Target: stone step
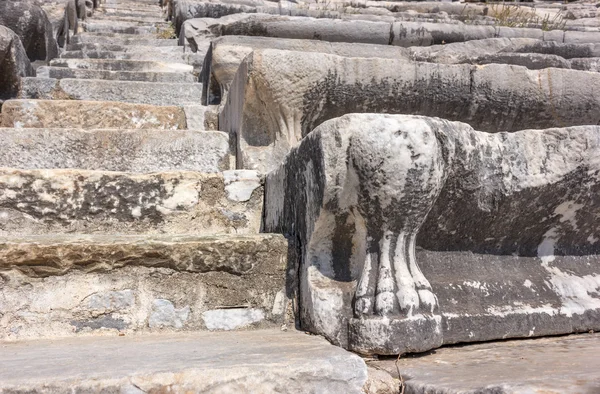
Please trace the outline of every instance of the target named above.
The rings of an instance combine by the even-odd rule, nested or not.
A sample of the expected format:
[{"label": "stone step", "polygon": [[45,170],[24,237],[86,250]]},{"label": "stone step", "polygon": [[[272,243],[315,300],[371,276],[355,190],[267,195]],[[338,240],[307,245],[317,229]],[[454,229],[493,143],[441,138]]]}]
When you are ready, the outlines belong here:
[{"label": "stone step", "polygon": [[81,334],[103,334],[151,332],[166,330],[224,330],[275,327],[279,329],[285,322],[287,305],[284,288],[287,251],[287,242],[283,236],[268,234],[203,237],[188,235],[90,235],[69,234],[41,236],[0,237],[0,272],[4,281],[1,295],[3,316],[0,320],[0,340],[70,336]]},{"label": "stone step", "polygon": [[61,54],[61,58],[66,59],[104,59],[127,60],[152,61],[162,63],[182,63],[190,65],[197,70],[201,70],[206,52],[194,53],[189,52],[183,53],[181,47],[172,47],[177,49],[177,51],[167,52],[162,52],[151,50],[144,52],[93,51],[93,50],[66,51]]},{"label": "stone step", "polygon": [[63,79],[67,78],[84,79],[94,79],[113,80],[132,81],[155,82],[192,83],[197,82],[198,78],[192,74],[188,73],[156,72],[122,71],[89,70],[83,69],[76,69],[61,67],[54,67],[42,66],[35,71],[38,78],[50,78]]},{"label": "stone step", "polygon": [[137,173],[145,173],[178,170],[211,173],[230,169],[229,138],[225,133],[214,131],[176,130],[133,130],[99,129],[92,130],[76,129],[28,129],[0,128],[0,167],[10,167],[22,169],[62,169],[73,168],[89,170],[114,171],[125,171]]},{"label": "stone step", "polygon": [[148,9],[141,8],[137,9],[123,8],[99,8],[94,11],[94,19],[99,17],[134,18],[138,17],[143,18],[159,18],[163,21],[165,20],[166,14],[160,10]]},{"label": "stone step", "polygon": [[106,34],[98,35],[87,33],[85,34],[79,34],[73,37],[71,41],[72,44],[85,43],[110,44],[113,45],[129,45],[152,46],[177,46],[179,42],[175,39],[168,39],[150,38],[126,36],[111,36]]},{"label": "stone step", "polygon": [[107,44],[81,43],[79,44],[67,44],[66,50],[63,54],[77,51],[92,52],[107,52],[111,51],[113,52],[138,53],[145,53],[154,52],[161,55],[168,54],[175,54],[184,53],[184,48],[179,46],[145,46],[127,45]]},{"label": "stone step", "polygon": [[127,22],[153,23],[158,23],[160,24],[165,23],[165,19],[162,15],[157,13],[156,15],[148,14],[149,16],[142,15],[132,16],[119,16],[110,14],[100,13],[94,13],[93,20],[98,22],[103,21]]},{"label": "stone step", "polygon": [[96,23],[88,22],[83,22],[82,27],[85,32],[104,33],[110,33],[127,34],[156,36],[156,39],[164,31],[171,29],[169,25],[163,22],[159,24],[145,25],[146,26],[133,22],[123,23],[119,23],[112,21],[107,21],[103,23],[95,22]]},{"label": "stone step", "polygon": [[59,79],[30,77],[23,78],[19,99],[62,99],[100,101],[113,101],[157,105],[181,105],[199,103],[202,93],[202,83],[171,83],[89,79]]},{"label": "stone step", "polygon": [[584,334],[565,337],[558,337],[485,343],[466,346],[442,348],[427,355],[412,356],[403,357],[396,362],[396,358],[385,360],[368,362],[371,367],[389,372],[392,376],[397,377],[399,372],[403,377],[406,393],[455,394],[470,393],[600,393],[600,371],[597,367],[598,354],[600,354],[600,334]]},{"label": "stone step", "polygon": [[192,393],[320,393],[371,394],[365,363],[360,357],[330,345],[321,338],[294,331],[258,330],[223,333],[210,333],[72,338],[57,340],[24,341],[0,344],[0,390],[7,392],[121,392],[126,393],[157,392]]},{"label": "stone step", "polygon": [[17,128],[77,128],[92,129],[99,128],[122,129],[163,129],[167,130],[186,129],[186,114],[183,108],[175,106],[158,106],[117,102],[58,100],[8,100],[3,103],[0,121],[0,127]]},{"label": "stone step", "polygon": [[113,16],[120,17],[122,16],[127,17],[134,17],[138,16],[145,17],[161,17],[166,18],[166,10],[164,12],[159,9],[158,10],[146,8],[117,7],[103,7],[98,9],[94,13],[94,17],[97,15]]},{"label": "stone step", "polygon": [[157,61],[143,60],[109,59],[83,59],[71,58],[65,59],[61,58],[50,61],[49,65],[55,67],[63,67],[77,69],[116,71],[160,72],[193,72],[193,66],[182,63],[173,63]]},{"label": "stone step", "polygon": [[243,234],[259,232],[263,195],[261,180],[255,171],[241,170],[232,170],[216,174],[183,171],[140,174],[126,172],[94,171],[71,169],[22,170],[11,168],[0,168],[0,235],[28,235],[81,233],[92,234],[180,234],[207,235],[231,233]]}]

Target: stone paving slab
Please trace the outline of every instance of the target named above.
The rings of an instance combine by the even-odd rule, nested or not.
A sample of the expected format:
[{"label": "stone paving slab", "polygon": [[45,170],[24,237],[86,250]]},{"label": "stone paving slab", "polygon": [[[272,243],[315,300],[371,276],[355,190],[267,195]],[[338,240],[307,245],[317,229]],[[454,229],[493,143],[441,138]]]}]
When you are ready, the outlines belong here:
[{"label": "stone paving slab", "polygon": [[120,71],[98,70],[75,69],[63,67],[42,66],[37,69],[36,73],[37,77],[42,78],[67,79],[95,79],[110,80],[133,81],[145,82],[174,83],[193,83],[197,82],[197,77],[190,73],[173,72],[135,71]]},{"label": "stone paving slab", "polygon": [[158,106],[106,101],[40,100],[8,100],[3,104],[0,120],[0,127],[19,128],[82,128],[86,129],[99,128],[124,129],[164,129],[173,130],[186,128],[186,114],[183,108],[174,106]]},{"label": "stone paving slab", "polygon": [[362,358],[329,344],[323,339],[293,331],[260,330],[232,333],[203,333],[155,336],[93,337],[50,341],[46,340],[0,344],[0,392],[62,392],[66,391],[85,392],[121,392],[125,393],[160,392],[261,393],[360,393],[367,380],[367,368]]},{"label": "stone paving slab", "polygon": [[425,393],[430,394],[531,394],[593,394],[600,393],[600,334],[583,334],[570,336],[496,342],[441,348],[424,355],[408,356],[399,360],[397,369],[395,365],[395,358],[370,362],[371,366],[388,372],[397,378],[399,370],[406,384],[405,394]]},{"label": "stone paving slab", "polygon": [[211,173],[230,169],[229,138],[227,134],[218,131],[186,130],[156,130],[92,129],[62,128],[58,129],[14,128],[0,128],[0,166],[24,169],[78,168],[91,170],[124,171],[142,173],[165,171],[184,170]]},{"label": "stone paving slab", "polygon": [[123,102],[164,106],[191,104],[199,102],[202,94],[202,83],[167,83],[132,81],[92,79],[75,79],[31,78],[22,78],[20,98],[27,99],[43,99],[47,100],[58,99]]}]

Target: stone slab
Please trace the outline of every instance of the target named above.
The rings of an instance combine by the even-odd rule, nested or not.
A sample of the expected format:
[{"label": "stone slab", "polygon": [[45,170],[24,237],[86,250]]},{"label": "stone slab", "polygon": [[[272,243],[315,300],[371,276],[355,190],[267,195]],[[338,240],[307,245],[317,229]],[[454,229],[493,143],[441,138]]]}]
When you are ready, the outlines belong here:
[{"label": "stone slab", "polygon": [[108,34],[98,35],[87,33],[88,34],[74,36],[71,42],[72,44],[85,43],[110,44],[123,45],[161,46],[177,46],[177,39],[166,39],[148,38],[131,36],[127,37],[119,36],[121,37],[112,37]]},{"label": "stone slab", "polygon": [[245,234],[258,232],[260,228],[263,194],[262,182],[254,171],[232,170],[217,174],[206,174],[186,171],[139,174],[134,173],[69,169],[25,170],[2,168],[0,172],[0,235],[70,233],[88,233],[159,234],[163,233],[178,234],[209,235],[227,233]]},{"label": "stone slab", "polygon": [[291,318],[284,288],[287,256],[287,241],[280,235],[228,236],[224,235],[209,237],[160,235],[156,236],[124,235],[67,235],[0,237],[0,304],[2,311],[0,318],[0,339],[8,340],[92,334],[107,334],[173,330],[185,331],[251,329],[262,327],[279,327]]},{"label": "stone slab", "polygon": [[155,61],[138,60],[110,59],[54,59],[49,64],[50,66],[92,70],[121,71],[166,72],[193,72],[193,67],[187,64],[181,63],[170,63]]},{"label": "stone slab", "polygon": [[368,362],[370,366],[384,370],[396,377],[399,371],[405,381],[405,393],[454,394],[472,393],[491,394],[496,393],[515,394],[538,393],[557,394],[561,393],[582,394],[600,393],[600,371],[598,367],[598,356],[600,352],[600,334],[583,334],[574,336],[483,343],[465,346],[442,348],[428,354],[413,357],[409,355],[400,359],[396,368],[395,359]]},{"label": "stone slab", "polygon": [[169,130],[186,129],[186,116],[182,107],[168,106],[160,106],[115,102],[87,101],[59,100],[10,100],[3,103],[0,121],[0,127],[17,128],[79,128],[88,129],[99,128],[122,129],[164,129]]},{"label": "stone slab", "polygon": [[161,32],[169,28],[164,22],[156,24],[139,25],[138,23],[132,22],[123,22],[107,21],[105,22],[87,22],[81,23],[85,32],[106,33],[112,33],[136,35],[146,35],[150,38],[158,38],[157,35]]},{"label": "stone slab", "polygon": [[51,341],[27,341],[0,345],[0,390],[7,392],[56,392],[73,390],[85,392],[158,392],[167,391],[171,392],[266,393],[335,393],[362,394],[367,378],[367,368],[363,360],[357,356],[330,345],[320,338],[293,331],[261,330],[247,332],[149,336],[100,338],[80,338]]},{"label": "stone slab", "polygon": [[46,100],[59,99],[94,101],[108,101],[165,106],[180,105],[198,103],[202,94],[202,83],[176,83],[154,82],[90,79],[64,79],[42,78],[32,77],[34,78],[23,78],[21,87],[20,98],[25,99],[42,99]]},{"label": "stone slab", "polygon": [[94,79],[111,80],[132,81],[170,83],[192,83],[197,82],[197,77],[190,73],[162,72],[126,71],[115,71],[97,70],[77,69],[61,67],[55,67],[43,66],[36,69],[36,76],[40,78],[67,79]]},{"label": "stone slab", "polygon": [[[148,47],[138,47],[141,48],[149,48],[147,51],[129,51],[125,52],[104,50],[100,51],[88,50],[66,51],[60,56],[64,59],[75,58],[102,59],[129,60],[148,61],[154,61],[164,63],[181,63],[191,65],[196,69],[200,69],[203,63],[205,51],[201,53],[193,53],[189,52],[183,53],[181,47],[176,47],[177,51],[161,52],[163,51],[156,51]],[[126,46],[114,46],[118,49],[126,49],[131,48]],[[171,47],[162,47],[165,48],[173,48]]]},{"label": "stone slab", "polygon": [[141,173],[181,170],[214,173],[230,169],[229,138],[225,133],[214,131],[180,130],[132,130],[98,129],[91,130],[79,129],[28,129],[0,128],[0,167],[10,167],[22,169],[40,169],[75,168],[91,170],[112,171],[123,171]]},{"label": "stone slab", "polygon": [[364,112],[418,114],[465,122],[482,131],[489,132],[513,131],[529,128],[594,124],[600,122],[600,102],[595,98],[600,87],[600,74],[567,69],[550,68],[539,70],[530,70],[524,67],[500,64],[478,65],[456,64],[437,64],[396,59],[345,57],[325,53],[292,51],[269,49],[257,49],[244,59],[238,70],[220,114],[219,128],[236,138],[237,168],[250,168],[265,172],[273,169],[282,161],[289,149],[323,121],[349,113]]}]

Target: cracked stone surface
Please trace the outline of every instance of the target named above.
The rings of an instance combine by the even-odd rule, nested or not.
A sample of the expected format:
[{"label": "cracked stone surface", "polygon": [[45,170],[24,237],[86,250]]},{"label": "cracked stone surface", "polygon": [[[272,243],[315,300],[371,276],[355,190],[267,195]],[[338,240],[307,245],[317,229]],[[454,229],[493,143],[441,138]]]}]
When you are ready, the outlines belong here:
[{"label": "cracked stone surface", "polygon": [[59,392],[67,390],[141,393],[167,390],[171,392],[212,392],[336,393],[361,394],[367,380],[367,367],[360,357],[329,344],[323,339],[296,331],[283,332],[278,329],[221,333],[203,333],[151,336],[97,337],[43,341],[26,341],[0,344],[0,391],[10,393],[27,391],[32,393]]}]

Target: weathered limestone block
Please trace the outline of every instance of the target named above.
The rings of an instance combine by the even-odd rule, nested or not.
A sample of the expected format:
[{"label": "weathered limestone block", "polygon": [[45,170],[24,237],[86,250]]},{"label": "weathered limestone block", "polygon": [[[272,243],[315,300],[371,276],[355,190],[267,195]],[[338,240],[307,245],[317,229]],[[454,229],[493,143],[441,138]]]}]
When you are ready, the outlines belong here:
[{"label": "weathered limestone block", "polygon": [[64,59],[56,59],[50,62],[50,66],[59,67],[112,71],[127,71],[160,72],[192,72],[194,68],[190,65],[181,63],[168,63],[157,61],[127,60],[122,60],[118,62],[106,59],[90,59],[86,58],[80,59]]},{"label": "weathered limestone block", "polygon": [[395,22],[392,27],[393,31],[391,44],[404,47],[415,46],[425,46],[448,43],[491,38],[496,37],[496,29],[492,26],[479,26],[450,24],[419,22]]},{"label": "weathered limestone block", "polygon": [[49,61],[58,56],[58,45],[53,33],[53,28],[44,10],[34,3],[25,1],[2,1],[0,4],[0,24],[9,28],[15,32],[20,38],[28,56],[30,61],[42,60]]},{"label": "weathered limestone block", "polygon": [[173,6],[169,15],[174,22],[176,32],[179,36],[183,23],[189,19],[198,18],[218,18],[232,14],[247,13],[256,13],[256,7],[248,2],[244,5],[243,2],[237,4],[224,2],[223,3],[215,2],[206,2],[183,0],[171,0]]},{"label": "weathered limestone block", "polygon": [[197,82],[197,77],[190,73],[166,72],[124,71],[90,70],[82,69],[75,69],[62,67],[42,66],[36,69],[36,77],[41,78],[66,79],[95,79],[110,80],[133,81],[145,82],[166,83],[192,83]]},{"label": "weathered limestone block", "polygon": [[257,331],[242,331],[231,333],[208,333],[172,334],[133,336],[133,335],[85,338],[72,338],[31,342],[21,341],[5,345],[11,349],[0,353],[0,390],[7,392],[103,392],[118,393],[122,392],[225,393],[273,393],[288,394],[311,393],[378,394],[395,393],[370,390],[367,365],[361,357],[329,344],[324,339],[292,330],[269,329]]},{"label": "weathered limestone block", "polygon": [[146,24],[142,25],[136,22],[121,22],[109,21],[105,22],[101,21],[99,22],[86,22],[82,23],[83,30],[86,32],[101,33],[134,34],[139,35],[150,35],[159,33],[168,30],[169,26],[163,23],[153,24],[150,25]]},{"label": "weathered limestone block", "polygon": [[230,169],[229,138],[225,133],[215,131],[181,130],[144,130],[100,129],[91,130],[79,129],[66,129],[0,128],[0,167],[10,167],[24,169],[76,168],[89,170],[120,171],[143,173],[178,170],[212,173]]},{"label": "weathered limestone block", "polygon": [[102,233],[145,234],[184,234],[203,235],[225,233],[255,233],[259,231],[263,197],[261,181],[255,171],[227,171],[217,174],[204,174],[196,172],[164,172],[148,174],[137,174],[118,172],[59,169],[41,170],[22,170],[6,168],[0,171],[0,234]]},{"label": "weathered limestone block", "polygon": [[599,213],[597,197],[600,186],[600,126],[589,126],[492,134],[475,131],[468,125],[435,118],[377,114],[351,114],[323,123],[290,152],[283,164],[266,178],[264,231],[285,233],[290,239],[291,271],[300,273],[297,282],[300,319],[304,329],[324,335],[334,343],[362,353],[391,354],[419,352],[452,343],[572,333],[600,329],[600,270],[596,218]]},{"label": "weathered limestone block", "polygon": [[138,37],[130,35],[121,35],[109,34],[95,35],[91,33],[74,36],[70,43],[75,44],[83,44],[87,43],[98,44],[127,45],[154,46],[177,46],[177,40],[173,39],[163,39],[143,37]]},{"label": "weathered limestone block", "polygon": [[17,97],[19,92],[21,82],[21,78],[34,75],[34,71],[30,64],[30,62],[19,38],[12,30],[0,25],[0,104],[5,100]]},{"label": "weathered limestone block", "polygon": [[22,80],[19,97],[23,99],[41,99],[45,100],[60,99],[99,101],[109,101],[171,106],[197,103],[202,94],[202,83],[166,83],[135,81],[108,80],[72,79],[61,79],[29,77]]},{"label": "weathered limestone block", "polygon": [[224,36],[212,40],[206,56],[200,77],[203,84],[203,93],[202,97],[203,103],[218,104],[225,98],[236,73],[244,58],[256,49],[268,48],[294,51],[327,53],[350,57],[363,57],[368,58],[375,57],[395,59],[410,59],[410,52],[403,48],[357,43],[342,43],[311,40],[305,40],[242,36]]},{"label": "weathered limestone block", "polygon": [[[348,43],[338,43],[321,41],[242,36],[224,36],[212,40],[202,67],[201,80],[203,84],[203,103],[219,104],[227,94],[236,72],[244,58],[254,50],[266,48],[307,52],[317,52],[333,54],[348,57],[403,59],[449,64],[486,64],[495,63],[519,65],[532,69],[540,69],[549,67],[596,71],[598,60],[594,57],[600,57],[600,46],[592,44],[561,44],[526,38],[494,38],[420,47],[403,48],[368,44]],[[199,36],[190,37],[190,42],[194,42]],[[575,57],[588,59],[580,59],[568,60]],[[198,19],[186,22],[198,21]]]},{"label": "weathered limestone block", "polygon": [[561,125],[599,124],[600,118],[600,102],[597,98],[600,90],[600,74],[564,69],[529,70],[523,67],[497,64],[483,66],[434,64],[391,59],[342,57],[330,54],[261,49],[246,57],[240,66],[231,87],[224,107],[220,114],[219,128],[237,140],[237,167],[267,171],[276,167],[291,148],[322,122],[347,113],[376,112],[436,116],[468,123],[474,127],[487,132],[512,131],[528,128],[546,128]]},{"label": "weathered limestone block", "polygon": [[[425,47],[412,47],[408,49],[413,60],[450,64],[466,63],[475,64],[497,63],[522,65],[530,69],[536,69],[553,67],[566,68],[573,67],[572,58],[588,58],[592,60],[600,56],[600,46],[595,44],[568,44],[549,42],[528,38],[490,38],[492,39],[477,40]],[[577,69],[588,69],[582,65]]]},{"label": "weathered limestone block", "polygon": [[184,110],[180,107],[170,106],[158,106],[117,102],[87,101],[59,100],[9,100],[3,104],[0,120],[0,127],[17,128],[68,128],[99,129],[103,128],[114,129],[162,129],[169,130],[186,129],[186,118]]},{"label": "weathered limestone block", "polygon": [[269,234],[242,236],[221,235],[217,237],[176,236],[102,235],[69,235],[9,237],[0,239],[0,302],[3,311],[0,317],[0,339],[17,339],[64,336],[90,333],[139,332],[165,330],[193,330],[280,327],[286,318],[287,307],[284,288],[287,251],[287,243],[282,236]]}]

